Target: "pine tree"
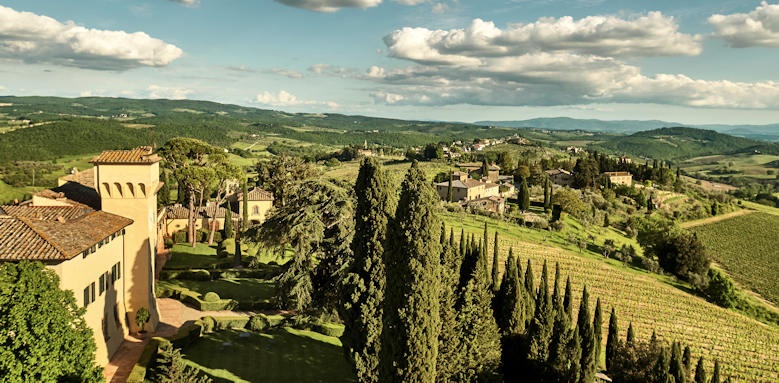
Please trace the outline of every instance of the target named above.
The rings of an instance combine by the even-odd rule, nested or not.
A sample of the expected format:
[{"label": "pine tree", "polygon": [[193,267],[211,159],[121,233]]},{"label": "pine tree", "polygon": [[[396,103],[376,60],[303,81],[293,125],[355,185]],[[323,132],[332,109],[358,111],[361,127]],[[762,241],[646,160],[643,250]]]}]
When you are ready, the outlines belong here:
[{"label": "pine tree", "polygon": [[700,357],[697,363],[695,371],[695,383],[709,383],[706,378],[706,374],[704,364],[704,358]]},{"label": "pine tree", "polygon": [[341,338],[347,358],[352,364],[359,382],[378,382],[379,351],[381,347],[381,339],[384,295],[386,276],[382,259],[384,255],[388,226],[395,209],[395,203],[388,176],[376,160],[369,157],[362,161],[355,186],[357,201],[355,212],[355,232],[351,245],[353,257],[344,280],[342,300],[343,304],[341,315],[345,325],[345,331]]},{"label": "pine tree", "polygon": [[529,210],[530,204],[530,195],[527,183],[525,178],[523,176],[518,193],[519,206],[522,211],[526,211]]},{"label": "pine tree", "polygon": [[474,270],[467,282],[461,297],[462,301],[457,321],[460,329],[461,343],[460,347],[466,356],[462,362],[462,369],[457,377],[458,381],[491,380],[497,372],[501,356],[501,345],[499,331],[491,308],[493,296],[490,286],[491,282],[488,271],[487,252],[483,248],[488,245],[485,241],[475,252],[480,255]]},{"label": "pine tree", "polygon": [[581,338],[581,348],[582,350],[580,383],[593,383],[596,368],[595,349],[595,341],[594,334],[589,315],[589,295],[585,286],[583,290],[581,302],[579,308],[577,326],[579,330]]},{"label": "pine tree", "polygon": [[544,363],[548,360],[549,354],[549,347],[553,330],[555,313],[549,293],[548,284],[548,274],[546,260],[543,265],[541,279],[535,301],[535,311],[528,330],[529,346],[529,350],[528,359],[540,363]]},{"label": "pine tree", "polygon": [[492,263],[492,278],[491,287],[493,292],[496,293],[498,292],[500,284],[499,278],[499,255],[498,238],[498,234],[497,229],[494,236],[494,247]]},{"label": "pine tree", "polygon": [[224,238],[234,238],[235,236],[232,219],[232,215],[231,206],[229,202],[226,210],[225,208],[224,221]]},{"label": "pine tree", "polygon": [[711,379],[709,383],[721,383],[720,370],[720,368],[718,360],[715,360],[714,368]]},{"label": "pine tree", "polygon": [[593,331],[595,343],[595,363],[596,371],[599,366],[602,349],[602,316],[600,298],[597,298],[596,303],[593,322]]},{"label": "pine tree", "polygon": [[440,327],[439,307],[440,289],[439,284],[441,247],[439,241],[441,226],[436,209],[438,196],[426,180],[424,174],[415,161],[405,176],[394,220],[390,224],[388,239],[393,245],[383,255],[386,277],[384,307],[384,315],[379,364],[379,382],[434,382]]},{"label": "pine tree", "polygon": [[614,361],[617,356],[617,353],[620,348],[619,332],[618,327],[618,322],[614,307],[612,307],[609,323],[606,350],[606,367],[607,371],[611,371],[612,366]]}]

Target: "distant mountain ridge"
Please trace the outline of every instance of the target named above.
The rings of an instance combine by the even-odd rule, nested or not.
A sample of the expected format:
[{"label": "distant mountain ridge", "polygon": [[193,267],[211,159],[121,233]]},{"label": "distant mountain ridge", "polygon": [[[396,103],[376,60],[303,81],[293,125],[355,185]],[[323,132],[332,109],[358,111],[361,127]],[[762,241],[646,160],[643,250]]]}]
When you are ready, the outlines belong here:
[{"label": "distant mountain ridge", "polygon": [[565,117],[556,117],[552,118],[539,118],[511,121],[478,121],[474,124],[493,126],[517,128],[533,128],[551,130],[581,130],[585,131],[630,134],[638,132],[670,127],[687,127],[699,129],[712,130],[720,133],[757,140],[779,142],[779,124],[755,125],[740,125],[718,124],[698,125],[686,124],[657,120],[616,120],[612,121],[593,119],[577,119]]}]

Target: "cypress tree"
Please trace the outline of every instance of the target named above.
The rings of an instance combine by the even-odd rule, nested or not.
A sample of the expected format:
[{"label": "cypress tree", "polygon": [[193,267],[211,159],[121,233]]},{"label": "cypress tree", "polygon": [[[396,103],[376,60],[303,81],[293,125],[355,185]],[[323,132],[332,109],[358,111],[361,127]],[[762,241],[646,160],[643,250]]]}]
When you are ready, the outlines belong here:
[{"label": "cypress tree", "polygon": [[549,347],[553,329],[555,313],[549,293],[548,284],[548,274],[546,260],[543,265],[541,279],[535,301],[535,311],[528,330],[529,346],[529,350],[528,359],[541,363],[545,363],[549,357]]},{"label": "cypress tree", "polygon": [[610,220],[608,212],[607,214],[606,212],[604,216],[603,227],[607,227],[606,228],[610,226]]},{"label": "cypress tree", "polygon": [[689,346],[685,346],[682,359],[687,376],[689,377],[691,372],[692,372],[692,359],[691,350]]},{"label": "cypress tree", "polygon": [[496,293],[498,292],[500,284],[499,277],[499,255],[498,238],[498,234],[497,229],[494,236],[494,247],[492,263],[492,276],[491,287],[493,292]]},{"label": "cypress tree", "polygon": [[596,371],[599,366],[602,350],[602,321],[603,323],[601,308],[600,298],[597,298],[596,303],[593,322],[593,331],[595,343],[595,361]]},{"label": "cypress tree", "polygon": [[706,378],[706,374],[704,364],[704,358],[700,357],[697,363],[695,371],[695,383],[709,383]]},{"label": "cypress tree", "polygon": [[446,201],[450,203],[452,202],[453,196],[453,184],[452,186],[453,180],[453,174],[450,173],[450,175],[448,185]]},{"label": "cypress tree", "polygon": [[573,305],[572,300],[573,300],[571,283],[570,281],[570,277],[567,277],[566,282],[565,290],[565,294],[563,300],[563,309],[571,322],[573,319]]},{"label": "cypress tree", "polygon": [[711,379],[709,383],[721,383],[720,370],[719,362],[715,359],[714,369],[712,375]]},{"label": "cypress tree", "polygon": [[680,383],[686,383],[687,379],[687,376],[683,361],[683,358],[681,346],[679,342],[674,342],[672,345],[672,349],[669,370],[669,374],[674,377],[675,382]]},{"label": "cypress tree", "polygon": [[455,247],[453,239],[454,233],[451,231],[448,244],[442,236],[443,250],[441,260],[441,289],[440,308],[441,330],[438,340],[438,354],[436,366],[436,382],[455,382],[456,375],[461,367],[464,354],[460,343],[461,339],[460,330],[457,320],[457,294],[456,290],[459,276],[459,262],[457,253],[459,248]]},{"label": "cypress tree", "polygon": [[626,346],[632,350],[635,346],[635,333],[631,322],[630,321],[629,325],[626,338]]},{"label": "cypress tree", "polygon": [[244,181],[242,184],[242,218],[241,216],[242,222],[242,229],[243,231],[247,230],[249,226],[248,213],[248,182]]},{"label": "cypress tree", "polygon": [[666,383],[674,377],[669,373],[669,366],[670,362],[667,349],[661,348],[654,366],[651,373],[650,381],[654,383]]},{"label": "cypress tree", "polygon": [[619,333],[618,326],[618,322],[614,307],[612,309],[610,316],[607,340],[606,351],[606,370],[610,372],[620,347]]},{"label": "cypress tree", "polygon": [[[552,299],[555,310],[555,318],[553,328],[552,339],[550,343],[549,362],[550,378],[554,381],[561,381],[566,382],[569,377],[574,376],[578,381],[579,369],[579,361],[581,357],[581,350],[577,334],[577,342],[574,350],[572,341],[574,336],[574,329],[572,329],[572,318],[565,310],[563,306],[563,299],[559,297],[558,287],[555,287],[557,297]],[[559,282],[559,265],[558,263],[555,281],[556,286]]]},{"label": "cypress tree", "polygon": [[559,285],[560,281],[560,269],[559,262],[555,262],[555,274],[553,291],[552,298],[552,303],[555,310],[562,310],[563,305],[562,298],[560,294]]},{"label": "cypress tree", "polygon": [[227,208],[224,215],[224,230],[225,238],[234,238],[235,236],[233,226],[232,217],[231,204],[228,202]]},{"label": "cypress tree", "polygon": [[501,303],[496,322],[504,336],[512,334],[522,334],[525,332],[526,314],[526,293],[519,278],[518,263],[510,247],[508,258],[505,265],[504,277],[498,295]]},{"label": "cypress tree", "polygon": [[521,210],[525,211],[529,210],[530,204],[530,195],[526,180],[523,176],[518,193],[519,206]]},{"label": "cypress tree", "polygon": [[464,229],[461,229],[460,239],[459,244],[459,250],[457,256],[461,261],[460,262],[462,265],[462,258],[464,257],[466,250],[466,245],[467,239],[465,234],[464,233]]},{"label": "cypress tree", "polygon": [[457,321],[460,328],[461,346],[462,351],[466,356],[461,364],[461,369],[457,377],[457,381],[481,381],[493,379],[500,363],[501,353],[501,347],[499,331],[491,308],[493,296],[490,286],[491,282],[488,271],[487,252],[483,249],[488,245],[485,241],[483,245],[476,249],[475,253],[480,255],[475,268],[467,282],[461,297],[462,302]]},{"label": "cypress tree", "polygon": [[544,197],[543,201],[544,205],[544,212],[548,212],[551,207],[550,188],[550,182],[548,176],[545,180],[544,187]]},{"label": "cypress tree", "polygon": [[534,287],[534,277],[531,264],[529,259],[528,259],[525,270],[524,279],[524,287],[525,287],[528,299],[527,301],[528,303],[526,307],[527,311],[526,313],[527,325],[529,326],[530,322],[534,316],[535,312],[535,305],[536,291]]},{"label": "cypress tree", "polygon": [[355,186],[355,193],[357,200],[355,211],[355,232],[351,245],[353,257],[343,284],[343,305],[341,314],[345,325],[345,331],[341,338],[344,351],[355,370],[358,380],[362,382],[377,382],[379,373],[378,368],[382,326],[384,293],[386,276],[383,262],[384,248],[389,223],[395,210],[395,203],[387,175],[376,160],[369,157],[362,162]]},{"label": "cypress tree", "polygon": [[579,330],[581,338],[581,347],[582,351],[581,362],[581,373],[579,383],[593,383],[596,368],[595,349],[595,341],[594,334],[589,315],[589,295],[585,286],[583,290],[581,302],[579,308],[577,326]]},{"label": "cypress tree", "polygon": [[441,226],[436,209],[438,198],[437,194],[428,183],[415,161],[405,176],[394,220],[390,221],[388,239],[394,245],[383,255],[386,277],[384,307],[384,315],[379,364],[379,382],[434,382],[435,378],[440,328],[439,306],[440,290],[439,284],[441,247],[439,241]]}]

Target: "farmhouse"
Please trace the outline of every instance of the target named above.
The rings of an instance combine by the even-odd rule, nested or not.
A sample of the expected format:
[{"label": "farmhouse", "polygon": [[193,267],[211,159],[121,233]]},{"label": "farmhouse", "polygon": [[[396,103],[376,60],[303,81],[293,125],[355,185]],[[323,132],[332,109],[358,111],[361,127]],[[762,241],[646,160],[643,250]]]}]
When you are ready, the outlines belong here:
[{"label": "farmhouse", "polygon": [[494,212],[500,214],[502,214],[505,210],[505,199],[498,196],[490,196],[488,197],[480,198],[472,200],[467,202],[467,206],[477,209]]},{"label": "farmhouse", "polygon": [[[161,185],[159,181],[159,158],[149,146],[131,150],[106,151],[92,160],[94,167],[83,172],[76,172],[60,181],[60,187],[39,193],[32,198],[17,205],[0,207],[0,262],[16,262],[22,260],[36,260],[42,262],[59,276],[61,289],[73,291],[78,304],[86,308],[85,321],[94,332],[97,348],[96,361],[104,366],[121,345],[125,335],[135,330],[135,313],[141,308],[147,308],[151,315],[149,328],[155,328],[159,320],[154,291],[155,258],[159,241],[158,232],[157,193]],[[89,205],[79,201],[90,201]]]},{"label": "farmhouse", "polygon": [[562,186],[570,186],[573,181],[573,177],[572,173],[563,169],[559,168],[545,171],[546,173],[554,184]]},{"label": "farmhouse", "polygon": [[[493,183],[477,181],[469,178],[459,179],[451,181],[452,187],[452,194],[451,199],[453,202],[460,201],[469,201],[481,198],[495,196],[499,196],[499,185]],[[436,190],[443,201],[448,199],[449,181],[446,181],[436,184]]]},{"label": "farmhouse", "polygon": [[621,184],[622,185],[628,185],[628,186],[632,185],[632,175],[630,172],[626,172],[603,172],[603,176],[607,177],[610,183],[613,185]]}]

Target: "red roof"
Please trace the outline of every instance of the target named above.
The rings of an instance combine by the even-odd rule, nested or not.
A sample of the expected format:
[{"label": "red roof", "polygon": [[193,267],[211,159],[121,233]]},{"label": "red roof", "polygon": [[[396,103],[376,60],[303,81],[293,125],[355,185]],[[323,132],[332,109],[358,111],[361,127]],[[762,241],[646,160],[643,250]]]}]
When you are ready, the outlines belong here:
[{"label": "red roof", "polygon": [[129,150],[111,150],[102,152],[99,156],[94,158],[89,162],[96,164],[148,164],[155,163],[161,160],[160,157],[153,153],[152,147],[145,146]]}]

